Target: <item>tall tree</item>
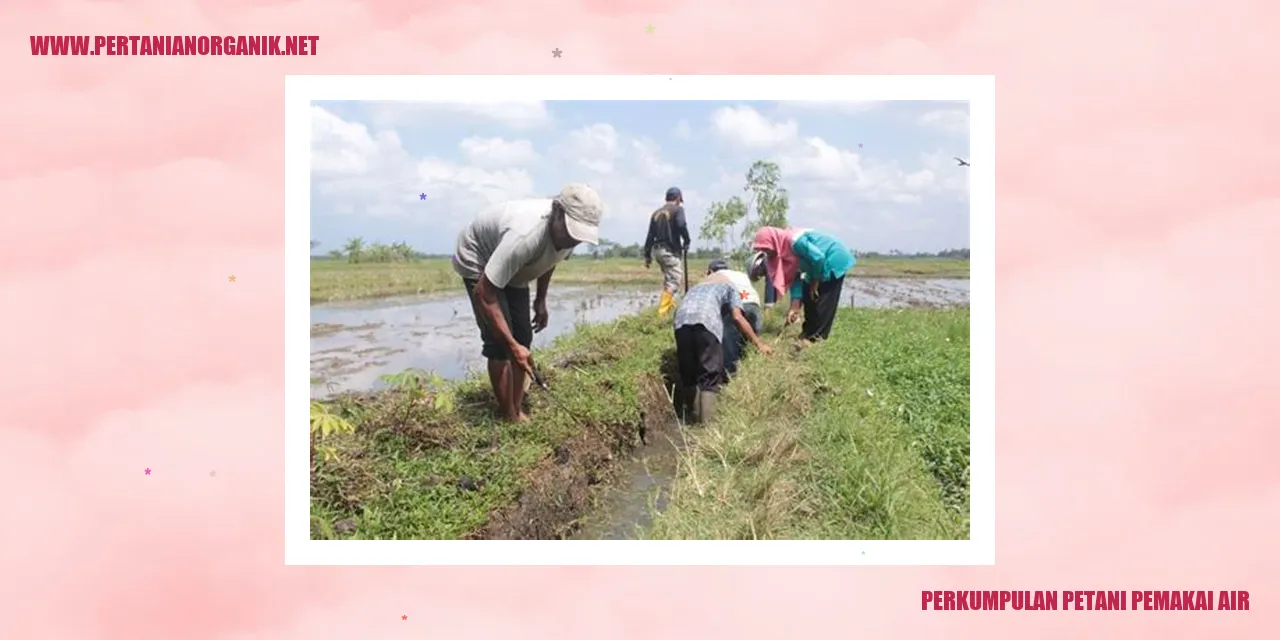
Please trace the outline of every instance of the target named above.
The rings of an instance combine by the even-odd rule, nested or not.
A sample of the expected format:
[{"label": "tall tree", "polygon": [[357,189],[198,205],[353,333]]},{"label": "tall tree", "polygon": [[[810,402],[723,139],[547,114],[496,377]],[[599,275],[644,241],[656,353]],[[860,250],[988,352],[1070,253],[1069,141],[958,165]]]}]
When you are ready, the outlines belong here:
[{"label": "tall tree", "polygon": [[723,202],[712,202],[699,233],[700,239],[711,240],[720,246],[722,254],[740,258],[745,257],[755,233],[761,226],[772,226],[784,228],[788,226],[787,214],[789,206],[789,198],[786,189],[780,186],[781,180],[779,167],[776,163],[758,159],[748,170],[744,190],[748,195],[747,201],[736,195]]},{"label": "tall tree", "polygon": [[359,237],[355,237],[348,240],[344,248],[344,250],[350,263],[356,263],[360,262],[363,256],[365,245],[363,238]]},{"label": "tall tree", "polygon": [[709,207],[708,213],[699,231],[699,239],[710,240],[719,245],[723,254],[731,251],[730,243],[735,226],[744,220],[747,214],[747,207],[740,197],[734,196],[725,202],[712,202]]}]

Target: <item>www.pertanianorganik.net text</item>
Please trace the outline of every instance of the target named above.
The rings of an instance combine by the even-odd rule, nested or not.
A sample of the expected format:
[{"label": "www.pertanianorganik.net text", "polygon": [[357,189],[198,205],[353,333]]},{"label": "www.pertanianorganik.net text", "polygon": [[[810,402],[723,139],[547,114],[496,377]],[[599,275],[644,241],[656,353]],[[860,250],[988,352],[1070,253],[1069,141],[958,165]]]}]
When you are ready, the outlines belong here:
[{"label": "www.pertanianorganik.net text", "polygon": [[151,55],[180,56],[184,55],[285,56],[316,55],[318,36],[118,36],[30,36],[32,55],[72,56],[101,54],[110,56]]}]

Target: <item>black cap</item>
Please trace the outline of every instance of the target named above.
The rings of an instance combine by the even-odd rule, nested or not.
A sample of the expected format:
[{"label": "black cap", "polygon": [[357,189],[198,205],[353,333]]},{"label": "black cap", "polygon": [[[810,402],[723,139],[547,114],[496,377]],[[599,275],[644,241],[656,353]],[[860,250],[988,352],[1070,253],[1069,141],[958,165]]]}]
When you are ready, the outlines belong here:
[{"label": "black cap", "polygon": [[723,259],[714,259],[710,264],[708,268],[708,274],[713,273],[721,270],[725,270],[729,268],[728,262]]},{"label": "black cap", "polygon": [[666,192],[665,199],[668,201],[674,201],[678,199],[682,198],[682,193],[680,189],[676,187],[670,187]]}]

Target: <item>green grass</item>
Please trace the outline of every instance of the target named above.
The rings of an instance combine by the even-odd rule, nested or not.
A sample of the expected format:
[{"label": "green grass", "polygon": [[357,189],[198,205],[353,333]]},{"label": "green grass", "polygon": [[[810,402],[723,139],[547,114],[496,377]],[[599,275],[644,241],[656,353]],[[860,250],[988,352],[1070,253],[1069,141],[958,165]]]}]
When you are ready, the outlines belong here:
[{"label": "green grass", "polygon": [[[491,512],[512,504],[529,483],[526,473],[565,442],[584,431],[584,422],[600,425],[638,425],[637,383],[645,372],[658,372],[661,352],[671,344],[670,328],[650,313],[605,325],[587,326],[534,354],[552,386],[549,392],[531,388],[533,423],[500,426],[501,447],[494,453],[476,447],[488,443],[492,419],[487,378],[474,377],[457,385],[454,411],[437,410],[394,390],[340,398],[325,405],[355,426],[355,434],[334,436],[327,441],[338,451],[336,460],[313,459],[311,487],[312,538],[321,539],[454,539],[467,536],[485,525]],[[479,485],[477,490],[459,485],[464,476]]]},{"label": "green grass", "polygon": [[[664,539],[967,539],[969,534],[969,320],[968,308],[888,310],[842,309],[830,340],[798,352],[782,342],[771,358],[750,353],[735,381],[723,390],[718,418],[710,425],[685,429],[691,444],[682,452],[668,507],[643,536]],[[531,473],[568,443],[600,425],[636,425],[641,419],[641,380],[658,376],[673,347],[669,324],[647,313],[608,324],[584,327],[534,355],[550,379],[551,392],[531,389],[533,423],[501,427],[502,447],[492,454],[476,447],[487,442],[492,418],[486,381],[478,377],[457,384],[455,408],[444,411],[394,390],[341,398],[326,405],[355,425],[355,433],[329,438],[338,458],[313,460],[311,514],[314,539],[454,539],[473,535],[492,522],[490,515],[516,504],[522,492],[537,491]],[[781,313],[767,318],[766,341],[775,342]],[[563,498],[586,510],[580,496]]]},{"label": "green grass", "polygon": [[969,534],[969,314],[965,308],[944,310],[842,310],[831,339],[798,353],[781,349],[771,358],[751,357],[739,376],[722,394],[718,419],[707,428],[694,430],[692,444],[685,450],[668,509],[657,517],[647,537],[669,539],[967,539]]},{"label": "green grass", "polygon": [[[311,302],[337,301],[460,290],[460,284],[448,258],[434,258],[416,262],[351,264],[340,260],[311,260]],[[640,259],[615,258],[594,260],[586,256],[576,256],[557,267],[552,282],[586,285],[608,284],[619,285],[657,285],[662,277],[656,264],[646,271]],[[968,260],[939,258],[861,258],[850,275],[856,277],[969,277]],[[690,281],[706,271],[710,259],[689,259]]]}]

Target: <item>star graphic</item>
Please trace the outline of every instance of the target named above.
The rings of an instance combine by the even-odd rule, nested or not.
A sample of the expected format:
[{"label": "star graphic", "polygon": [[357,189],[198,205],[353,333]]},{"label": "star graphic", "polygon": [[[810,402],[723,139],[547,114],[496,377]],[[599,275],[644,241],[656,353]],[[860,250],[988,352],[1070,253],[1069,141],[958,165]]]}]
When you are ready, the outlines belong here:
[{"label": "star graphic", "polygon": [[561,58],[562,51],[557,48],[552,51],[552,53],[554,58]]},{"label": "star graphic", "polygon": [[421,193],[420,196],[420,200],[424,200],[426,199],[426,195],[425,193]]},{"label": "star graphic", "polygon": [[144,471],[146,475],[150,475],[151,471],[148,467]]},{"label": "star graphic", "polygon": [[862,148],[864,144],[860,143],[858,145],[859,148]]},{"label": "star graphic", "polygon": [[216,475],[216,471],[211,471],[209,475],[211,476],[209,477],[215,477]]},{"label": "star graphic", "polygon": [[407,620],[407,615],[402,615],[402,620]]},{"label": "star graphic", "polygon": [[232,283],[236,282],[236,277],[235,275],[231,275],[230,277],[229,275],[228,281]]},{"label": "star graphic", "polygon": [[650,24],[645,27],[647,33],[651,34],[654,32],[655,28],[652,24]]},{"label": "star graphic", "polygon": [[749,293],[747,290],[743,290],[741,291],[740,292],[740,299],[746,301],[749,297]]}]

